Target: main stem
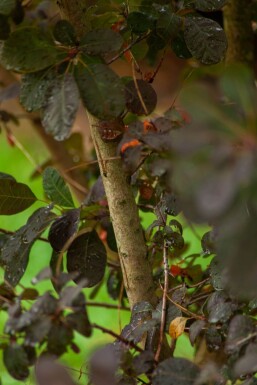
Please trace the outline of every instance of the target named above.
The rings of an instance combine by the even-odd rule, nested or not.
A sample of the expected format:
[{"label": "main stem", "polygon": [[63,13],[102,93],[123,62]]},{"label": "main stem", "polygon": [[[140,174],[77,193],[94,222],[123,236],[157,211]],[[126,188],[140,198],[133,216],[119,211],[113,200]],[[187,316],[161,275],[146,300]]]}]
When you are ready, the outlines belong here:
[{"label": "main stem", "polygon": [[[138,302],[147,301],[154,305],[156,304],[157,300],[155,293],[151,267],[147,257],[147,252],[142,229],[140,223],[140,219],[133,192],[123,169],[121,160],[104,161],[108,158],[116,157],[117,153],[117,145],[113,143],[107,143],[103,142],[99,134],[98,128],[100,124],[98,119],[89,115],[89,122],[92,136],[99,164],[110,212],[110,214],[116,238],[125,287],[131,308]],[[68,0],[59,1],[61,10],[77,31],[78,36],[84,35],[86,27],[83,24],[83,9],[85,9],[86,1]]]},{"label": "main stem", "polygon": [[252,28],[252,10],[253,0],[247,0],[246,1],[240,0],[228,0],[225,7],[223,12],[224,18],[224,27],[228,41],[228,48],[226,56],[226,61],[228,64],[241,62],[252,66],[254,59],[254,36]]}]

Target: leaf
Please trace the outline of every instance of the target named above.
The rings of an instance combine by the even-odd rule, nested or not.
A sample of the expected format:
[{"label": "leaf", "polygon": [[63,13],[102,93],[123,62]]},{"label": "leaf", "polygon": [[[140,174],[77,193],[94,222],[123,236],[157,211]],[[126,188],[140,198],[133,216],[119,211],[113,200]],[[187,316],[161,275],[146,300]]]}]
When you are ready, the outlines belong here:
[{"label": "leaf", "polygon": [[20,83],[15,81],[15,82],[12,83],[4,88],[0,90],[0,102],[6,101],[18,97],[20,93]]},{"label": "leaf", "polygon": [[91,64],[86,67],[79,65],[75,68],[75,76],[78,86],[83,104],[91,114],[101,119],[109,120],[109,119],[118,117],[123,111],[125,107],[125,102],[124,87],[119,77],[107,65],[101,64]]},{"label": "leaf", "polygon": [[73,333],[72,329],[71,329],[59,321],[58,323],[52,324],[52,327],[48,335],[47,352],[54,355],[59,356],[60,356],[66,352],[67,350],[68,344],[69,346],[73,339]]},{"label": "leaf", "polygon": [[127,18],[127,23],[133,33],[140,34],[145,32],[154,27],[155,21],[153,18],[146,13],[136,11],[134,12],[130,12]]},{"label": "leaf", "polygon": [[228,301],[227,297],[222,293],[224,292],[216,292],[209,296],[209,297],[207,305],[207,309],[209,313],[208,321],[211,323],[215,323],[219,322],[226,323],[230,318],[233,314],[233,311],[236,310],[237,306],[235,305],[230,301]]},{"label": "leaf", "polygon": [[55,361],[54,357],[42,355],[38,360],[35,366],[35,374],[36,380],[38,385],[54,385],[58,384],[67,385],[75,385],[75,382],[74,382],[64,366]]},{"label": "leaf", "polygon": [[23,73],[40,71],[41,70],[57,63],[60,59],[60,51],[57,50],[52,39],[42,30],[31,27],[24,27],[14,31],[5,42],[4,45],[1,56],[1,62],[7,69]]},{"label": "leaf", "polygon": [[136,373],[138,375],[149,372],[151,371],[154,365],[154,353],[151,351],[148,350],[144,351],[135,357],[133,359],[132,365],[133,369]]},{"label": "leaf", "polygon": [[201,240],[201,244],[203,252],[206,254],[214,254],[215,252],[215,236],[213,232],[211,231],[209,231],[204,234]]},{"label": "leaf", "polygon": [[79,272],[79,276],[74,280],[77,284],[82,279],[86,279],[86,284],[84,284],[84,287],[90,287],[94,286],[101,281],[104,275],[106,264],[107,257],[105,248],[98,235],[94,229],[93,231],[83,234],[78,237],[73,241],[68,250],[67,255],[67,268],[68,272]]},{"label": "leaf", "polygon": [[78,229],[79,222],[80,218],[80,209],[73,209],[68,211],[54,221],[50,229],[48,237],[50,243],[53,249],[58,252],[62,250],[69,239],[75,235]]},{"label": "leaf", "polygon": [[24,342],[25,346],[34,346],[38,343],[41,343],[47,335],[50,330],[52,325],[52,321],[50,317],[48,316],[42,316],[36,320],[27,327],[26,332],[26,336]]},{"label": "leaf", "polygon": [[206,12],[210,12],[218,10],[222,8],[225,4],[227,0],[195,0],[194,5],[195,8],[200,11]]},{"label": "leaf", "polygon": [[43,111],[43,115],[42,124],[45,129],[47,133],[53,135],[56,140],[61,141],[68,138],[70,135],[73,124],[75,119],[79,104],[79,94],[77,86],[73,76],[67,73],[62,76],[58,78],[57,77],[53,83],[52,81],[49,91],[49,95]]},{"label": "leaf", "polygon": [[205,325],[206,324],[204,320],[195,320],[197,321],[193,322],[189,329],[189,338],[192,346],[193,346],[195,342],[197,337],[198,337]]},{"label": "leaf", "polygon": [[56,40],[65,45],[70,46],[76,46],[77,42],[76,34],[74,29],[72,25],[66,20],[60,20],[55,24],[54,28],[53,33],[55,40]]},{"label": "leaf", "polygon": [[[132,80],[126,84],[126,105],[129,111],[138,115],[147,115],[153,112],[156,106],[157,102],[157,96],[155,91],[151,85],[145,81],[141,79],[136,80],[137,85],[136,86],[134,80]],[[143,104],[142,101],[140,101],[143,100]]]},{"label": "leaf", "polygon": [[201,370],[193,363],[185,359],[181,358],[170,358],[161,362],[157,367],[153,374],[153,379],[152,381],[153,385],[194,385],[197,378]]},{"label": "leaf", "polygon": [[80,311],[69,314],[66,318],[67,323],[71,326],[70,327],[78,332],[82,335],[87,336],[85,337],[90,337],[92,333],[92,329],[86,312],[80,310]]},{"label": "leaf", "polygon": [[249,343],[251,334],[253,334],[253,338],[257,335],[255,334],[256,330],[253,320],[249,317],[245,315],[235,315],[229,325],[228,333],[226,341],[226,345],[225,348],[227,353],[231,354],[239,351],[245,344]]},{"label": "leaf", "polygon": [[55,168],[51,167],[47,167],[44,171],[43,176],[43,187],[45,192],[49,199],[50,199],[55,203],[63,207],[74,207],[73,200],[70,191],[63,178],[60,174]]},{"label": "leaf", "polygon": [[206,331],[205,336],[207,347],[209,351],[217,351],[221,348],[222,344],[222,337],[220,333],[216,328],[214,325],[214,327],[210,326]]},{"label": "leaf", "polygon": [[26,184],[19,183],[12,179],[8,178],[0,178],[0,215],[12,215],[20,212],[26,209],[32,205],[37,199],[34,194]]},{"label": "leaf", "polygon": [[209,269],[210,269],[211,284],[212,284],[215,290],[223,290],[225,287],[225,285],[223,281],[222,270],[222,266],[220,258],[216,257],[214,257],[211,262],[210,265]]},{"label": "leaf", "polygon": [[185,317],[176,317],[176,318],[172,320],[169,326],[169,334],[171,338],[176,339],[183,334],[187,320],[189,319]]},{"label": "leaf", "polygon": [[16,0],[1,0],[0,5],[0,14],[5,15],[10,15],[10,14],[14,9],[16,5]]},{"label": "leaf", "polygon": [[25,272],[27,266],[31,248],[34,242],[49,225],[55,216],[51,211],[52,207],[50,206],[38,209],[34,212],[25,225],[12,235],[4,245],[1,251],[0,260],[2,266],[4,266],[5,272],[5,278],[11,286],[16,286]]},{"label": "leaf", "polygon": [[121,48],[123,44],[123,40],[122,36],[118,33],[110,29],[94,29],[90,31],[84,36],[83,36],[80,42],[80,46],[83,52],[90,55],[99,55],[111,52],[117,51]]},{"label": "leaf", "polygon": [[199,60],[204,64],[215,64],[219,62],[224,58],[227,48],[227,42],[225,34],[223,30],[218,23],[212,20],[206,18],[200,17],[185,17],[185,28],[184,33],[185,41],[189,50],[194,57]]},{"label": "leaf", "polygon": [[29,368],[28,370],[29,363],[28,358],[25,351],[23,347],[15,343],[10,343],[12,344],[8,346],[4,349],[3,354],[3,362],[11,376],[16,379],[22,381],[26,379],[29,375]]},{"label": "leaf", "polygon": [[3,179],[8,179],[12,180],[16,182],[15,178],[11,175],[6,173],[0,172],[0,180]]},{"label": "leaf", "polygon": [[182,59],[188,59],[192,57],[192,55],[187,46],[185,40],[183,31],[180,31],[177,35],[172,41],[171,47],[176,56]]},{"label": "leaf", "polygon": [[35,111],[41,109],[47,104],[48,90],[50,87],[54,80],[54,73],[51,71],[47,71],[43,70],[38,72],[26,74],[22,78],[20,94],[20,102],[25,109],[29,112]]}]

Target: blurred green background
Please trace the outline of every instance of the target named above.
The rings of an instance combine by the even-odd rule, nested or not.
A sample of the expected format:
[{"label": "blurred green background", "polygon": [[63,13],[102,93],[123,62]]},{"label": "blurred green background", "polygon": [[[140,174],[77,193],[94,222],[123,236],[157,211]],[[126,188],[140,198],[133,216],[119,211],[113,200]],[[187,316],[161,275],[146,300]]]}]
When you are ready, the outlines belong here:
[{"label": "blurred green background", "polygon": [[[11,174],[20,182],[28,184],[38,198],[44,198],[43,193],[41,177],[31,180],[31,176],[34,170],[33,165],[19,148],[10,146],[3,132],[0,136],[0,171]],[[65,365],[73,369],[74,377],[79,383],[86,383],[85,374],[80,375],[79,371],[87,373],[87,358],[96,348],[113,339],[100,331],[94,330],[92,337],[88,339],[76,334],[76,343],[80,349],[80,353],[76,354],[70,350],[61,358]],[[31,286],[31,280],[40,270],[48,265],[51,253],[50,247],[44,242],[37,241],[33,247],[30,256],[30,260],[28,268],[21,282],[22,285],[26,287]],[[118,311],[104,308],[90,307],[88,310],[90,319],[101,325],[119,332],[119,316],[120,316],[122,326],[129,322],[129,312],[121,311],[119,315]],[[48,154],[40,140],[33,132],[29,132],[29,135],[25,133],[18,133],[19,140],[37,164],[41,163],[47,159]],[[35,210],[36,205],[41,206],[43,204],[34,204],[32,207],[19,214],[12,216],[0,216],[0,228],[14,231],[26,223],[28,217]],[[184,226],[184,238],[190,245],[186,255],[201,252],[201,246],[198,238],[185,221]],[[193,350],[186,335],[182,335],[179,339],[176,348],[175,355],[187,358],[192,358],[193,354]],[[4,385],[16,385],[22,383],[15,380],[9,376],[4,367],[1,359],[0,364],[0,370],[2,381]],[[97,296],[96,300],[101,302],[116,303],[110,299],[102,288]],[[44,281],[37,285],[37,289],[41,292],[48,290],[54,290],[50,281]],[[145,228],[151,223],[154,215],[142,214],[142,223]],[[6,318],[6,314],[2,311],[0,314],[1,340],[5,341],[4,337],[2,332]],[[34,384],[33,373],[25,383],[26,384]],[[206,229],[197,227],[197,233],[200,237]],[[88,298],[91,289],[85,289],[85,294]],[[3,278],[3,271],[0,271],[2,281]],[[22,290],[18,286],[17,291]]]}]

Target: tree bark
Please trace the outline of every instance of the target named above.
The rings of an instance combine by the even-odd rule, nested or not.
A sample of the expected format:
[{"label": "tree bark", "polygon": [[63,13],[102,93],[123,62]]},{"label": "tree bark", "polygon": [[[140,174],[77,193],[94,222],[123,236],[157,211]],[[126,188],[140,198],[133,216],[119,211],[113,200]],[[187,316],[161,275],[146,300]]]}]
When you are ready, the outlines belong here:
[{"label": "tree bark", "polygon": [[[104,143],[99,135],[98,128],[100,124],[99,120],[89,115],[89,121],[92,137],[95,147],[108,203],[112,222],[118,247],[120,261],[122,269],[124,284],[128,297],[131,309],[137,302],[148,301],[155,306],[157,299],[155,293],[151,267],[147,257],[147,252],[142,229],[140,223],[139,215],[132,189],[127,180],[127,177],[123,169],[121,160],[103,161],[108,158],[117,156],[117,145],[113,143]],[[69,20],[76,30],[79,37],[85,33],[85,27],[82,22],[86,1],[68,0],[59,0],[60,8],[65,17]]]},{"label": "tree bark", "polygon": [[241,62],[251,66],[253,65],[254,57],[254,36],[251,21],[253,0],[244,1],[240,0],[228,0],[223,12],[224,18],[224,27],[225,31],[228,41],[228,48],[226,57],[226,61],[228,64]]}]

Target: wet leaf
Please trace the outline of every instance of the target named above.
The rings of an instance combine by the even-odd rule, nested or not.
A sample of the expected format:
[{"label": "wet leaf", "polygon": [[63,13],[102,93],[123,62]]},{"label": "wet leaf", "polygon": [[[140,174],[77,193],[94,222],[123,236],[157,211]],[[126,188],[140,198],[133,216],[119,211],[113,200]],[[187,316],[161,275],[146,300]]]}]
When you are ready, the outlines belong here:
[{"label": "wet leaf", "polygon": [[69,239],[75,235],[78,229],[79,222],[80,218],[80,209],[73,209],[66,212],[60,217],[55,220],[52,225],[49,232],[48,238],[51,245],[54,250],[58,252],[62,250]]},{"label": "wet leaf", "polygon": [[5,278],[11,286],[16,286],[25,272],[28,263],[30,251],[35,241],[40,235],[49,225],[56,215],[51,212],[52,206],[41,208],[35,211],[24,226],[19,229],[14,235],[9,238],[2,249],[0,261],[5,270]]},{"label": "wet leaf", "polygon": [[110,29],[94,29],[90,31],[81,39],[80,44],[84,53],[91,55],[100,55],[106,53],[118,51],[123,45],[123,40],[122,36],[118,33]]},{"label": "wet leaf", "polygon": [[18,213],[24,210],[32,205],[37,199],[35,195],[27,185],[19,183],[12,179],[8,178],[0,178],[0,215],[10,215]]},{"label": "wet leaf", "polygon": [[126,105],[129,111],[138,115],[147,115],[153,112],[156,106],[157,102],[157,97],[156,93],[151,85],[145,81],[141,79],[136,80],[137,85],[136,86],[134,80],[132,80],[126,84]]},{"label": "wet leaf", "polygon": [[223,290],[225,287],[225,283],[223,282],[222,273],[222,265],[220,260],[218,257],[214,257],[211,262],[210,267],[210,272],[211,282],[215,290]]},{"label": "wet leaf", "polygon": [[229,301],[223,293],[224,292],[215,292],[209,297],[207,305],[207,309],[209,313],[208,321],[211,323],[215,323],[220,322],[224,323],[228,321],[233,314],[233,312],[237,309],[236,305]]},{"label": "wet leaf", "polygon": [[227,48],[227,42],[225,34],[223,30],[218,23],[212,20],[206,18],[200,17],[185,17],[185,28],[184,35],[187,46],[189,50],[194,57],[199,60],[204,64],[215,64],[219,62],[224,58]]},{"label": "wet leaf", "polygon": [[47,133],[52,134],[57,141],[62,141],[70,136],[72,127],[74,122],[79,105],[79,94],[77,86],[73,76],[71,74],[67,73],[51,82],[51,86],[49,89],[49,94],[43,112],[43,116],[42,123]]},{"label": "wet leaf", "polygon": [[181,358],[170,358],[161,362],[158,366],[154,372],[153,377],[153,382],[152,380],[153,385],[194,385],[195,381],[198,376],[200,372],[199,368],[193,363],[185,359]]},{"label": "wet leaf", "polygon": [[198,10],[205,12],[209,12],[218,10],[224,6],[227,0],[195,0],[194,5],[194,7]]},{"label": "wet leaf", "polygon": [[94,286],[101,281],[104,275],[106,264],[106,251],[104,246],[95,230],[84,234],[83,234],[78,237],[73,241],[68,250],[67,255],[67,269],[70,273],[75,271],[79,272],[79,276],[75,280],[78,284],[80,280],[85,279],[86,281],[84,287],[90,287]]},{"label": "wet leaf", "polygon": [[75,31],[72,25],[66,20],[60,20],[55,24],[54,28],[53,33],[55,40],[59,41],[61,43],[68,46],[75,46],[77,42]]},{"label": "wet leaf", "polygon": [[204,253],[207,254],[214,254],[215,252],[215,247],[214,240],[215,242],[214,233],[210,231],[204,234],[201,240],[201,245]]},{"label": "wet leaf", "polygon": [[154,27],[155,21],[151,16],[146,13],[136,11],[134,12],[130,12],[127,18],[127,21],[128,25],[133,33],[140,34],[145,32]]},{"label": "wet leaf", "polygon": [[48,71],[43,70],[38,72],[26,74],[22,77],[21,87],[20,94],[20,102],[25,109],[29,112],[35,111],[40,109],[44,107],[47,103],[48,97],[48,91],[54,80],[54,76],[56,76],[53,71],[46,70]]},{"label": "wet leaf", "polygon": [[2,52],[1,60],[3,65],[9,70],[25,73],[39,71],[56,63],[60,60],[60,51],[57,50],[51,37],[43,32],[42,30],[31,27],[23,27],[25,28],[20,28],[13,32],[5,42]]},{"label": "wet leaf", "polygon": [[176,339],[183,334],[187,320],[189,319],[185,317],[176,317],[176,318],[172,320],[169,326],[169,334],[171,338]]},{"label": "wet leaf", "polygon": [[12,344],[6,347],[3,352],[3,358],[4,364],[12,377],[18,380],[23,381],[29,376],[29,368],[28,370],[29,363],[28,358],[25,351],[23,347],[15,343],[12,343]]},{"label": "wet leaf", "polygon": [[125,107],[125,102],[124,87],[119,77],[107,65],[101,64],[91,64],[86,67],[79,65],[76,68],[75,76],[78,86],[83,104],[91,114],[101,119],[109,120],[119,116],[123,111]]}]

